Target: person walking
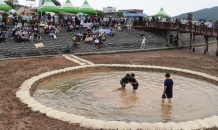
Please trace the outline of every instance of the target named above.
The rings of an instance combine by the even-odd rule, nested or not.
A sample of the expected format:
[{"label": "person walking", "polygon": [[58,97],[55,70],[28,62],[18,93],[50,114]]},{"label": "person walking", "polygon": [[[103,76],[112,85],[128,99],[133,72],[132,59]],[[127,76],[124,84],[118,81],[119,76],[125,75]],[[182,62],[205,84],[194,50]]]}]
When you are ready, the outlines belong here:
[{"label": "person walking", "polygon": [[173,81],[170,77],[170,74],[168,73],[166,73],[165,77],[166,75],[166,79],[164,83],[164,88],[162,96],[162,104],[164,104],[164,99],[168,99],[168,103],[171,103],[171,99],[173,96]]},{"label": "person walking", "polygon": [[140,49],[144,49],[145,47],[145,41],[146,41],[145,37],[143,37]]}]

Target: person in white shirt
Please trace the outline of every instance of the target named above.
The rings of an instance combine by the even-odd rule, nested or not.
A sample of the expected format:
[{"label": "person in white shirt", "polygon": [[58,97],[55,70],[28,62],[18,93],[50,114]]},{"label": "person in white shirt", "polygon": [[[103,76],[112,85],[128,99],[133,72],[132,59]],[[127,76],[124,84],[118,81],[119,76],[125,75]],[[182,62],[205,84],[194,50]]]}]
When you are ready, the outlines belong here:
[{"label": "person in white shirt", "polygon": [[7,30],[10,30],[11,28],[12,23],[13,25],[13,16],[11,11],[8,17],[9,20],[10,18],[10,21],[8,21],[7,26]]},{"label": "person in white shirt", "polygon": [[99,45],[99,41],[96,37],[95,43],[95,47],[97,45]]},{"label": "person in white shirt", "polygon": [[84,20],[82,18],[80,22],[81,30],[83,30],[83,28]]},{"label": "person in white shirt", "polygon": [[76,16],[72,15],[72,19],[75,19],[75,17]]},{"label": "person in white shirt", "polygon": [[184,18],[181,20],[182,28],[183,30],[185,23],[186,25],[186,20]]},{"label": "person in white shirt", "polygon": [[208,31],[211,32],[212,24],[212,20],[210,20],[208,27],[209,27]]},{"label": "person in white shirt", "polygon": [[[59,24],[59,22],[57,14],[55,14],[54,17],[53,22]],[[54,24],[53,23],[53,25],[54,25]]]},{"label": "person in white shirt", "polygon": [[143,37],[140,49],[144,49],[145,47],[145,41],[146,41],[145,37]]},{"label": "person in white shirt", "polygon": [[22,22],[23,25],[26,21],[27,23],[27,18],[26,14],[22,13],[21,16],[23,21]]},{"label": "person in white shirt", "polygon": [[20,19],[17,26],[21,28],[20,29],[22,28],[22,24]]}]

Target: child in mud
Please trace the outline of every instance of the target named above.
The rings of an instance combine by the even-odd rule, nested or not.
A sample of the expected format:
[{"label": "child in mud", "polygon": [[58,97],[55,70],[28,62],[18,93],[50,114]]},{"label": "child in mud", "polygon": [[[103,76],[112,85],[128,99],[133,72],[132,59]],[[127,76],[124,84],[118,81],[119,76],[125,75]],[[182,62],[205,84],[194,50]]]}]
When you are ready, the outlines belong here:
[{"label": "child in mud", "polygon": [[126,74],[126,76],[121,79],[120,82],[121,86],[121,90],[125,90],[125,87],[128,82],[129,77],[130,79],[130,74]]},{"label": "child in mud", "polygon": [[132,85],[133,87],[133,93],[136,93],[136,89],[137,90],[139,85],[137,81],[134,77],[135,77],[135,73],[134,75],[133,72],[128,80],[128,83]]},{"label": "child in mud", "polygon": [[170,77],[170,74],[168,73],[164,76],[166,76],[166,79],[164,83],[164,88],[162,96],[162,104],[164,104],[164,99],[168,99],[168,103],[170,104],[171,103],[171,99],[173,96],[173,81]]}]

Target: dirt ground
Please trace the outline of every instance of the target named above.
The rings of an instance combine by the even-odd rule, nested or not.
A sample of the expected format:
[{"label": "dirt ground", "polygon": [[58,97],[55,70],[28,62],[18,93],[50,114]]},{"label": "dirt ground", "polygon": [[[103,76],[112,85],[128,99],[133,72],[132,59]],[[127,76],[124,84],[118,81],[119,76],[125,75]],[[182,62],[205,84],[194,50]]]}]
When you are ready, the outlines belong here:
[{"label": "dirt ground", "polygon": [[16,92],[21,84],[26,80],[34,76],[36,76],[42,73],[54,70],[61,69],[68,67],[77,66],[78,64],[69,61],[62,57],[52,57],[48,58],[38,58],[30,59],[16,60],[0,61],[0,130],[21,130],[25,129],[36,130],[69,130],[67,129],[76,130],[84,130],[84,128],[79,128],[51,118],[45,116],[45,115],[38,112],[33,112],[25,105],[18,101],[16,97]]},{"label": "dirt ground", "polygon": [[[24,129],[43,130],[84,130],[85,128],[74,126],[45,116],[45,114],[41,114],[37,112],[33,112],[25,105],[19,102],[16,97],[16,93],[20,85],[26,80],[32,77],[40,74],[46,72],[58,69],[62,69],[68,67],[77,66],[78,64],[72,62],[67,60],[59,56],[54,57],[44,58],[37,58],[17,60],[0,61],[0,130],[20,130]],[[161,66],[182,68],[202,72],[216,76],[218,76],[218,57],[212,56],[207,54],[203,54],[203,47],[198,47],[200,48],[196,48],[196,53],[194,53],[190,50],[186,49],[182,50],[158,51],[152,52],[128,53],[118,54],[97,55],[93,55],[79,56],[79,57],[98,64],[125,64],[148,65],[156,65]]]}]

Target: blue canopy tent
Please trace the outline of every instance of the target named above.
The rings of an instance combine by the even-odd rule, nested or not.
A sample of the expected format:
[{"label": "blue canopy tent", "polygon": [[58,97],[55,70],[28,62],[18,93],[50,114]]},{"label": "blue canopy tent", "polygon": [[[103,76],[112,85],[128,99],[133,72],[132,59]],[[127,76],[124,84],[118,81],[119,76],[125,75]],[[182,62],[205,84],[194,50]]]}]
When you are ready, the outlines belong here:
[{"label": "blue canopy tent", "polygon": [[128,13],[124,16],[129,17],[135,17],[135,14]]},{"label": "blue canopy tent", "polygon": [[138,13],[134,15],[136,16],[134,17],[144,17],[149,16],[144,13]]}]

